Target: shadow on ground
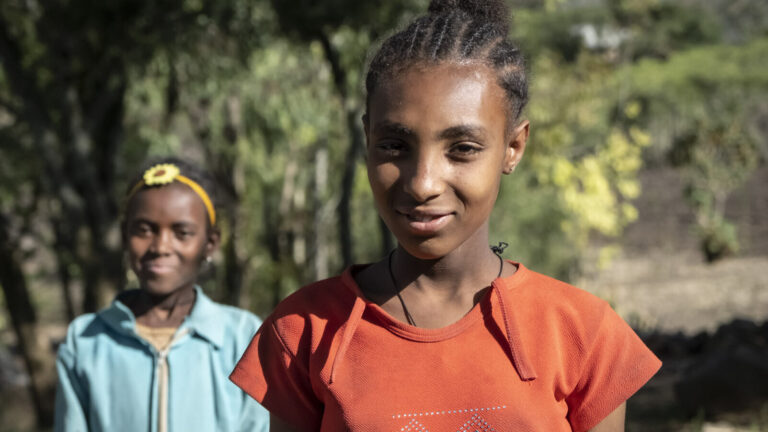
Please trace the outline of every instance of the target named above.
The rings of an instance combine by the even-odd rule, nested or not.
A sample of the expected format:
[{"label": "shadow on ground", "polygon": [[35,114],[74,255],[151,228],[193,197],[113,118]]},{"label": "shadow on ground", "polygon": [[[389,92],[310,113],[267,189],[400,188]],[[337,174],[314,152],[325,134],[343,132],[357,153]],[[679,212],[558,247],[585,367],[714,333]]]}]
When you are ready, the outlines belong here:
[{"label": "shadow on ground", "polygon": [[734,428],[722,430],[742,430],[759,431],[768,430],[768,321],[761,324],[745,320],[734,320],[711,333],[704,332],[694,335],[655,333],[644,335],[644,342],[665,362],[659,373],[629,401],[627,431],[690,431],[713,430],[702,426],[714,422],[725,422]]}]

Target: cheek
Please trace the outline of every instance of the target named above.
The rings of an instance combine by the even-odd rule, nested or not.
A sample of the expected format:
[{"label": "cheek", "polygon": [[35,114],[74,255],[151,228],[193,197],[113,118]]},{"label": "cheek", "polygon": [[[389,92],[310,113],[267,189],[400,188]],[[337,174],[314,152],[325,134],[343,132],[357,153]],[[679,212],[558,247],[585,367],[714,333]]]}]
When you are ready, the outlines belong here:
[{"label": "cheek", "polygon": [[200,238],[202,239],[187,242],[179,246],[179,250],[182,251],[182,254],[190,264],[197,265],[204,260],[206,253],[207,238]]},{"label": "cheek", "polygon": [[[481,171],[475,170],[465,173],[459,177],[461,181],[457,188],[458,192],[462,195],[461,198],[467,205],[484,213],[489,212],[493,207],[498,195],[501,177],[501,174],[491,171],[485,171],[491,168],[487,167]],[[492,173],[497,175],[489,175]]]},{"label": "cheek", "polygon": [[137,259],[144,255],[147,250],[149,245],[149,241],[134,236],[132,237],[128,237],[126,244],[127,250],[129,256],[132,261]]},{"label": "cheek", "polygon": [[372,166],[368,165],[368,177],[374,198],[378,202],[386,201],[386,196],[389,190],[393,187],[400,177],[400,170],[393,164],[380,164]]}]

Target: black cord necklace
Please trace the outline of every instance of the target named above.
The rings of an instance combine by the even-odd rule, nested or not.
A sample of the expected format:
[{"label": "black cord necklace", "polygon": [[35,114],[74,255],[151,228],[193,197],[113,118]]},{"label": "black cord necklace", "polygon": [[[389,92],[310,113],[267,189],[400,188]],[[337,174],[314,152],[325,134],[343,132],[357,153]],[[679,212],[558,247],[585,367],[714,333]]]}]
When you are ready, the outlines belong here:
[{"label": "black cord necklace", "polygon": [[[392,258],[396,249],[393,249],[388,256],[388,269],[394,291],[403,309],[408,324],[412,326],[416,326],[415,322],[406,305],[400,293],[400,289],[398,289],[398,284],[395,278],[392,268]],[[504,242],[500,242],[497,246],[491,246],[491,249],[495,255],[499,258],[499,270],[496,278],[501,277],[504,262],[501,255],[508,244]]]}]

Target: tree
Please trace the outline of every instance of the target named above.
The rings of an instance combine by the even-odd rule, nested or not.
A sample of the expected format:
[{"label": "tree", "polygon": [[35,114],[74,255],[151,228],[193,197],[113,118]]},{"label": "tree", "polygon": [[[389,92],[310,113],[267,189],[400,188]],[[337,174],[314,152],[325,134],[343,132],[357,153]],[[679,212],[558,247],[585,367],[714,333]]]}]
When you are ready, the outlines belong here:
[{"label": "tree", "polygon": [[729,193],[748,179],[768,154],[764,134],[756,126],[765,120],[759,117],[759,107],[764,106],[768,90],[768,78],[761,59],[768,55],[768,39],[754,39],[748,44],[732,45],[726,44],[700,47],[675,54],[664,62],[645,60],[622,70],[617,77],[631,98],[637,100],[643,111],[637,118],[655,131],[656,152],[666,155],[672,165],[682,169],[687,183],[685,195],[696,214],[696,228],[700,238],[702,251],[708,261],[714,261],[738,250],[738,235],[735,227],[725,217],[726,201]]},{"label": "tree", "polygon": [[[13,0],[0,3],[0,135],[4,141],[0,151],[0,159],[13,168],[14,177],[3,178],[2,192],[8,203],[3,205],[4,228],[18,225],[36,238],[40,248],[50,247],[57,252],[59,272],[66,304],[71,305],[69,290],[74,268],[84,288],[82,310],[93,311],[106,302],[108,297],[122,287],[124,279],[119,227],[118,179],[124,164],[132,164],[122,151],[127,94],[133,75],[142,72],[159,54],[169,55],[176,50],[194,50],[211,29],[224,28],[236,42],[235,48],[247,46],[254,23],[250,14],[254,7],[248,2],[197,2],[181,7],[175,2],[133,2],[123,1],[94,4],[79,0],[40,3]],[[2,258],[5,269],[3,286],[16,328],[20,347],[35,346],[34,308],[28,300],[26,279],[19,273],[21,257],[4,240]],[[38,365],[36,352],[25,348],[24,352],[36,400],[47,400],[44,389],[35,382],[39,369],[52,370]],[[32,205],[39,214],[36,226],[23,223],[24,214],[19,210],[28,206],[29,193],[14,194],[13,190],[33,189]],[[40,403],[37,420],[44,427],[51,419],[45,404]],[[142,149],[131,149],[133,158],[143,158]],[[44,235],[50,226],[53,240]]]},{"label": "tree", "polygon": [[[361,121],[363,110],[360,96],[361,78],[364,72],[365,49],[384,32],[392,28],[408,12],[416,9],[414,2],[406,0],[391,1],[379,4],[346,0],[336,0],[320,3],[307,0],[295,0],[291,1],[273,0],[272,4],[277,14],[281,27],[286,34],[304,42],[319,41],[322,47],[324,55],[332,73],[334,88],[344,110],[349,143],[346,154],[341,185],[341,195],[338,208],[338,229],[343,265],[347,266],[353,263],[352,219],[351,210],[354,184],[360,158],[364,151],[364,138]],[[391,247],[390,236],[386,227],[379,223],[384,253]]]}]

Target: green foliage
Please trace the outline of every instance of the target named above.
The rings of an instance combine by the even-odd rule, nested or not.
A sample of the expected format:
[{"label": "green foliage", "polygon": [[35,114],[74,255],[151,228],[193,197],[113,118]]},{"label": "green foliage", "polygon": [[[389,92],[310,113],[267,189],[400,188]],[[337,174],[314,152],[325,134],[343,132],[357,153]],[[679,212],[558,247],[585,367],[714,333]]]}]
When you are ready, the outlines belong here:
[{"label": "green foliage", "polygon": [[[74,286],[96,284],[102,267],[123,278],[116,229],[120,202],[129,178],[145,158],[177,153],[207,166],[222,184],[221,223],[225,241],[209,286],[220,300],[237,301],[239,279],[249,308],[265,315],[280,298],[314,279],[337,272],[344,263],[340,230],[350,229],[356,263],[380,259],[385,238],[356,147],[365,59],[377,40],[426,8],[427,0],[399,0],[386,2],[282,0],[263,1],[229,0],[53,2],[11,0],[0,2],[0,212],[12,216],[14,229],[34,244],[26,260],[52,255],[57,260],[29,277],[32,283],[56,281],[65,272]],[[639,216],[632,202],[641,192],[637,176],[645,163],[670,164],[683,173],[703,254],[711,261],[739,251],[739,232],[725,216],[728,195],[750,177],[768,154],[764,129],[756,127],[767,111],[768,8],[763,0],[694,0],[687,2],[648,0],[590,1],[517,1],[513,34],[527,55],[532,79],[531,104],[526,112],[533,132],[521,166],[503,181],[491,222],[491,240],[509,242],[507,256],[562,279],[574,278],[589,258],[604,266],[617,252],[617,243],[625,227]],[[341,200],[349,196],[349,227],[340,227]],[[603,248],[596,254],[584,253],[598,239]]]},{"label": "green foliage", "polygon": [[[364,61],[374,41],[426,8],[426,0],[400,0],[381,4],[340,0],[328,2],[288,1],[252,2],[242,0],[135,3],[119,1],[85,7],[83,0],[69,0],[53,5],[12,1],[0,7],[9,36],[19,43],[22,66],[43,98],[38,106],[14,90],[9,68],[0,69],[0,139],[11,144],[0,151],[0,206],[4,211],[34,208],[35,198],[20,199],[18,190],[38,191],[54,217],[82,220],[87,201],[73,184],[60,193],[44,187],[45,160],[33,157],[39,150],[33,122],[18,121],[20,110],[43,105],[54,122],[67,116],[66,89],[75,89],[77,113],[100,126],[85,142],[90,166],[97,167],[115,209],[129,177],[144,158],[178,153],[209,166],[223,185],[222,220],[225,243],[213,286],[226,286],[232,260],[241,266],[244,288],[253,308],[266,313],[277,299],[317,277],[315,266],[320,243],[324,241],[329,274],[342,266],[338,219],[344,168],[352,166],[351,227],[356,261],[371,261],[381,256],[382,234],[361,160],[346,161],[355,130],[349,119],[360,115]],[[513,32],[530,61],[532,102],[526,113],[531,122],[531,140],[518,171],[504,180],[491,225],[493,240],[510,242],[509,255],[547,273],[568,279],[583,265],[584,251],[597,237],[607,246],[597,257],[605,263],[617,252],[613,243],[638,215],[632,202],[641,192],[637,177],[645,162],[674,163],[688,178],[688,198],[695,210],[704,250],[736,251],[738,235],[723,215],[727,194],[746,180],[767,152],[754,123],[753,108],[762,102],[768,82],[763,59],[768,57],[768,42],[757,24],[738,34],[746,42],[732,46],[722,41],[735,39],[735,23],[745,23],[762,10],[758,1],[749,0],[741,12],[703,2],[680,3],[650,0],[587,2],[558,0],[518,3]],[[92,117],[99,94],[121,88],[125,91],[113,118]],[[108,124],[119,139],[113,159],[107,153]],[[55,128],[49,135],[62,149],[71,150]],[[69,261],[75,279],[87,273]],[[592,30],[597,39],[588,42],[584,35]]]},{"label": "green foliage", "polygon": [[[553,51],[535,57],[532,71],[531,104],[527,112],[531,125],[531,136],[521,168],[526,181],[512,192],[502,191],[498,206],[507,214],[523,213],[530,222],[505,225],[509,238],[519,238],[524,233],[536,233],[543,241],[522,241],[518,252],[547,272],[567,278],[579,271],[582,255],[594,235],[612,238],[618,237],[626,225],[636,219],[638,213],[630,202],[640,194],[637,174],[642,165],[642,149],[649,145],[649,136],[638,127],[625,127],[614,122],[616,107],[622,102],[615,99],[615,88],[605,85],[614,73],[602,56],[584,52],[573,63]],[[523,194],[535,203],[528,208],[511,211],[510,202],[518,201]],[[634,116],[634,104],[625,106],[625,116]]]},{"label": "green foliage", "polygon": [[[250,0],[110,1],[61,0],[54,2],[7,0],[0,5],[0,214],[9,215],[15,231],[31,244],[24,260],[56,257],[28,277],[32,285],[69,281],[73,288],[98,286],[102,272],[122,281],[125,271],[120,265],[118,225],[120,202],[130,178],[145,158],[177,154],[209,167],[221,184],[220,222],[225,238],[209,287],[219,299],[236,302],[241,290],[249,308],[264,315],[284,296],[314,279],[337,273],[344,262],[343,229],[350,229],[355,263],[380,259],[384,237],[358,152],[363,70],[368,53],[384,35],[426,9],[427,0],[364,1]],[[632,202],[641,192],[637,176],[645,164],[672,164],[686,179],[685,197],[695,211],[702,252],[712,261],[739,250],[739,232],[724,216],[729,193],[747,180],[768,154],[765,128],[758,128],[768,110],[768,4],[763,0],[693,0],[682,2],[655,0],[509,0],[516,5],[513,34],[527,55],[531,79],[531,103],[525,115],[531,122],[531,139],[518,171],[504,179],[491,222],[491,241],[511,244],[505,255],[553,276],[571,280],[591,258],[598,267],[611,261],[624,228],[639,216]],[[344,197],[350,198],[348,227],[340,225]],[[602,247],[599,253],[585,253],[597,240]]]},{"label": "green foliage", "polygon": [[635,64],[624,67],[615,77],[617,82],[629,87],[628,90],[653,102],[655,109],[669,108],[674,110],[693,109],[692,115],[701,117],[705,114],[706,102],[711,96],[712,91],[722,89],[764,89],[768,84],[768,75],[765,71],[764,59],[768,52],[768,38],[760,38],[741,45],[732,45],[728,44],[701,46],[677,54],[663,61],[651,59],[644,59]]},{"label": "green foliage", "polygon": [[665,61],[646,60],[625,68],[617,74],[617,79],[631,96],[643,105],[640,121],[648,124],[654,135],[655,153],[665,155],[672,164],[682,170],[687,182],[686,197],[695,211],[697,227],[705,257],[711,262],[738,250],[738,237],[735,226],[725,219],[725,208],[728,194],[746,181],[760,164],[766,151],[765,139],[755,127],[752,115],[768,96],[768,77],[762,59],[768,57],[768,39],[761,38],[744,45],[720,45],[700,47],[674,55]]},{"label": "green foliage", "polygon": [[[705,257],[708,262],[713,262],[736,252],[740,249],[735,225],[728,221],[718,215],[707,217],[706,223],[699,224],[698,234],[701,240],[701,247]],[[700,213],[712,212],[708,208],[699,209]]]},{"label": "green foliage", "polygon": [[363,2],[354,0],[331,0],[320,2],[309,0],[272,0],[271,4],[277,13],[279,22],[283,31],[287,34],[298,37],[303,40],[310,41],[318,38],[321,33],[329,32],[329,29],[348,28],[354,31],[364,31],[376,37],[384,32],[388,32],[402,17],[405,10],[424,10],[424,8],[414,8],[416,2],[409,0],[396,0],[380,3]]},{"label": "green foliage", "polygon": [[623,48],[625,55],[632,59],[649,58],[665,58],[673,53],[703,44],[716,43],[721,37],[721,28],[714,15],[701,7],[681,4],[680,2],[671,2],[652,0],[620,0],[607,3],[617,26],[628,30],[631,36],[625,42]]}]

